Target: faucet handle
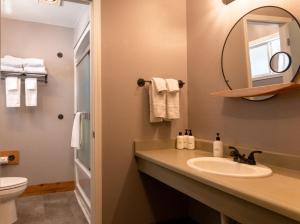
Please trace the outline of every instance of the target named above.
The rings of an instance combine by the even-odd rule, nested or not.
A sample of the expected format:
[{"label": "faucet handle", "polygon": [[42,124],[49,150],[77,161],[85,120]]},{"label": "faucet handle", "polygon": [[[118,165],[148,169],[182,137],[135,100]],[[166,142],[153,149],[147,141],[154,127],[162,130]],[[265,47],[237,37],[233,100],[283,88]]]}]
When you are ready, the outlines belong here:
[{"label": "faucet handle", "polygon": [[254,155],[256,153],[262,154],[261,153],[263,152],[261,151],[253,151],[249,154],[248,159],[248,164],[252,165],[256,165],[256,161]]},{"label": "faucet handle", "polygon": [[234,146],[229,146],[229,149],[233,150],[230,152],[230,156],[233,157],[234,161],[236,161],[237,163],[240,154],[237,148],[233,147]]}]

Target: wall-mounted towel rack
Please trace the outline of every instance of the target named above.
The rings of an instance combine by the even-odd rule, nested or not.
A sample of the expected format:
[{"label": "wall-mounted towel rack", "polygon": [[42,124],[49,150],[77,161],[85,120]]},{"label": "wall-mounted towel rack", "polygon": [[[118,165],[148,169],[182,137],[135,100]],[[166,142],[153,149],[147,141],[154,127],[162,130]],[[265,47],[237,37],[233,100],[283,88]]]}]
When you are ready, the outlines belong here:
[{"label": "wall-mounted towel rack", "polygon": [[[140,88],[141,87],[145,86],[146,83],[151,83],[151,81],[150,80],[146,80],[142,78],[140,78],[137,80],[137,84]],[[178,80],[179,87],[182,88],[183,88],[183,87],[185,84],[186,83],[181,80]]]},{"label": "wall-mounted towel rack", "polygon": [[32,73],[16,72],[11,72],[1,71],[1,79],[3,80],[7,77],[18,77],[22,79],[22,80],[28,78],[37,78],[37,81],[41,82],[48,83],[48,74]]}]

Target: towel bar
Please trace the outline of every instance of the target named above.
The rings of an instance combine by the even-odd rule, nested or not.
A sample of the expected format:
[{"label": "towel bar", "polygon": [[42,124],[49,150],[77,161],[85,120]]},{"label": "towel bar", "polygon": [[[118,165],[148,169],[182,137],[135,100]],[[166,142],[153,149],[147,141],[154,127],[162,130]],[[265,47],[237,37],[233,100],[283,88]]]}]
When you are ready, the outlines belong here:
[{"label": "towel bar", "polygon": [[1,76],[0,76],[2,80],[5,80],[6,77],[18,77],[23,80],[23,79],[30,78],[35,78],[39,79],[37,81],[41,82],[48,83],[48,74],[31,73],[17,72],[7,72],[1,71]]},{"label": "towel bar", "polygon": [[[137,84],[140,88],[141,87],[145,86],[146,83],[151,83],[151,81],[150,80],[146,80],[142,78],[140,78],[137,80]],[[178,80],[179,88],[183,88],[183,87],[185,84],[186,83],[181,80]]]}]

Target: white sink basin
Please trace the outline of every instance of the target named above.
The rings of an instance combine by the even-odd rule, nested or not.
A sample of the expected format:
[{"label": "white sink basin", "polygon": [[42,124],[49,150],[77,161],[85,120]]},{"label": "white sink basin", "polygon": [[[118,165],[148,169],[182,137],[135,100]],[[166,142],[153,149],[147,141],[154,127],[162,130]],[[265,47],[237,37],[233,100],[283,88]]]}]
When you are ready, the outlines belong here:
[{"label": "white sink basin", "polygon": [[272,170],[269,168],[263,165],[259,164],[255,165],[251,165],[243,164],[235,162],[230,159],[226,158],[210,157],[200,157],[196,158],[190,159],[187,162],[188,166],[199,171],[204,172],[221,175],[227,176],[238,177],[244,177],[248,178],[259,177],[263,177],[268,176],[272,174]]}]

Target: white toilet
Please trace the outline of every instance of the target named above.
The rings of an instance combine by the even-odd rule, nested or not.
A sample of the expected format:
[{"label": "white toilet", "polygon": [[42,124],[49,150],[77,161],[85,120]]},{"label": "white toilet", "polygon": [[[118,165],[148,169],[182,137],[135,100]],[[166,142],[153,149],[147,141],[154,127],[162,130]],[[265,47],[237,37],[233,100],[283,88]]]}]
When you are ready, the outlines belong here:
[{"label": "white toilet", "polygon": [[28,181],[27,178],[17,177],[0,177],[0,214],[1,224],[11,224],[17,221],[17,214],[15,202],[15,199],[21,195],[25,190],[27,186]]}]

